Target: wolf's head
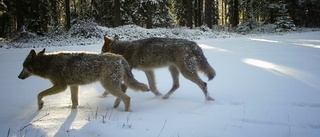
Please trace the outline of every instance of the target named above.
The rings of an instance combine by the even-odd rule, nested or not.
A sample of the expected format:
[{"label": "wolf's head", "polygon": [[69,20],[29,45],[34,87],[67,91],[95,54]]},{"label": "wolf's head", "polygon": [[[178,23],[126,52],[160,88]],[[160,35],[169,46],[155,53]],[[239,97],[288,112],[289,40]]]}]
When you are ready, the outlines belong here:
[{"label": "wolf's head", "polygon": [[102,49],[102,53],[109,52],[110,51],[110,47],[114,42],[119,41],[119,36],[117,35],[115,35],[114,38],[111,38],[107,36],[104,37],[104,43]]},{"label": "wolf's head", "polygon": [[43,55],[45,52],[45,48],[37,54],[35,50],[31,50],[29,54],[26,58],[23,64],[23,69],[19,75],[18,78],[21,79],[25,79],[32,75],[32,63],[35,57],[39,55]]}]

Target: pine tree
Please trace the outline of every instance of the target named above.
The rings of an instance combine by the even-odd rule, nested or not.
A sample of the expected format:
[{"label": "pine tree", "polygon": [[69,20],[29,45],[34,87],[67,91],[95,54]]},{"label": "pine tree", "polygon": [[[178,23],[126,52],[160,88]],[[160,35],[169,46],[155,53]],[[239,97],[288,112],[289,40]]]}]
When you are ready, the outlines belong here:
[{"label": "pine tree", "polygon": [[217,4],[218,2],[214,0],[206,0],[204,5],[205,9],[204,11],[205,19],[205,24],[211,29],[212,29],[214,24],[218,24],[218,10],[217,6],[219,4]]},{"label": "pine tree", "polygon": [[290,16],[287,8],[287,4],[285,4],[281,2],[277,2],[270,5],[270,8],[272,8],[278,11],[275,15],[276,16],[274,20],[275,20],[274,24],[277,26],[276,29],[276,31],[283,31],[292,30],[296,31],[296,27],[294,23],[293,22],[292,18]]},{"label": "pine tree", "polygon": [[51,18],[52,22],[50,22],[50,26],[51,25],[53,26],[53,30],[51,30],[55,33],[58,32],[58,27],[60,22],[59,21],[59,15],[58,8],[58,4],[57,0],[50,0],[50,7],[52,7],[51,10]]},{"label": "pine tree", "polygon": [[306,17],[304,21],[306,27],[320,27],[320,1],[318,0],[306,0],[300,4],[304,6],[304,10],[305,16]]},{"label": "pine tree", "polygon": [[247,0],[242,3],[242,6],[245,12],[244,15],[244,20],[236,29],[237,32],[242,32],[240,33],[246,32],[251,30],[255,27],[256,23],[254,17],[254,12],[253,5],[255,1],[256,0]]},{"label": "pine tree", "polygon": [[163,1],[159,1],[155,6],[156,7],[153,18],[152,23],[154,27],[169,27],[174,26],[174,19],[172,15],[171,17],[170,10],[170,4],[168,0],[161,0]]},{"label": "pine tree", "polygon": [[123,25],[134,24],[138,24],[138,23],[141,18],[141,16],[138,11],[140,3],[141,2],[139,2],[132,0],[124,0],[124,1],[122,0],[121,3],[121,20],[123,23]]},{"label": "pine tree", "polygon": [[13,25],[9,25],[14,23],[9,23],[9,16],[10,12],[8,10],[7,4],[2,1],[4,0],[1,0],[0,5],[0,38],[5,37],[7,37],[8,33],[7,31],[8,29],[10,30],[12,26]]},{"label": "pine tree", "polygon": [[187,0],[172,0],[173,4],[174,12],[175,19],[177,20],[177,24],[180,26],[186,26],[187,22],[187,13],[186,15],[187,11],[186,9],[187,9],[185,2]]},{"label": "pine tree", "polygon": [[121,4],[120,6],[120,0],[114,0],[114,10],[115,8],[114,13],[114,19],[115,27],[117,27],[121,25],[122,25],[121,22],[121,16],[120,12],[121,6],[120,8]]},{"label": "pine tree", "polygon": [[195,8],[194,9],[194,23],[195,27],[197,27],[202,26],[203,22],[202,18],[203,14],[203,0],[195,0],[194,3]]},{"label": "pine tree", "polygon": [[212,19],[212,4],[211,4],[213,0],[206,0],[205,3],[205,22],[207,26],[211,29],[212,29],[213,20]]},{"label": "pine tree", "polygon": [[230,21],[231,27],[236,27],[239,23],[239,0],[230,0],[229,3],[230,9],[229,7]]},{"label": "pine tree", "polygon": [[5,13],[6,13],[8,9],[7,10],[7,5],[2,1],[4,0],[1,0],[0,3],[0,16],[1,16]]},{"label": "pine tree", "polygon": [[70,5],[70,0],[65,0],[65,6],[66,20],[66,30],[69,30],[71,27],[71,20]]},{"label": "pine tree", "polygon": [[188,28],[192,28],[193,26],[193,0],[186,0],[185,3],[187,9],[186,10],[186,25]]}]

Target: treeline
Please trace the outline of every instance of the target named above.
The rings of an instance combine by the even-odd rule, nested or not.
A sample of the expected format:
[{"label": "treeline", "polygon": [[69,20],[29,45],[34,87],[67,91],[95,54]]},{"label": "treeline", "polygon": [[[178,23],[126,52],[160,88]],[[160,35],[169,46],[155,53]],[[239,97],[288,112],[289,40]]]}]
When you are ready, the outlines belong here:
[{"label": "treeline", "polygon": [[289,29],[294,26],[307,27],[320,27],[320,0],[1,0],[0,5],[0,37],[9,38],[22,31],[28,31],[36,33],[40,35],[61,33],[70,29],[71,25],[78,20],[91,20],[103,26],[114,27],[130,24],[138,25],[147,28],[185,26],[191,28],[205,25],[210,28],[214,26],[223,26],[237,29],[242,31],[246,31],[252,29],[257,26],[263,24],[275,24],[280,27]]}]

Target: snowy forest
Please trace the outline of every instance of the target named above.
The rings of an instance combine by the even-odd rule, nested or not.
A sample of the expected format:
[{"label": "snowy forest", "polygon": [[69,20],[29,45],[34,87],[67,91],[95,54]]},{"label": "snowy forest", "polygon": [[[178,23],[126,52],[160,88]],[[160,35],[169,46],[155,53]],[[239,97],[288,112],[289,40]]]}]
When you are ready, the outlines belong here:
[{"label": "snowy forest", "polygon": [[[320,132],[320,0],[0,0],[0,81],[0,137],[126,137],[130,136],[145,137],[319,137]],[[154,69],[154,74],[149,67],[146,72],[132,67],[132,73],[137,81],[149,85],[147,72],[156,82],[157,90],[163,95],[175,87],[179,88],[168,100],[155,95],[151,92],[135,92],[129,88],[126,93],[130,98],[130,112],[125,112],[125,106],[122,101],[117,109],[113,107],[116,96],[101,96],[106,90],[99,82],[81,85],[78,96],[80,106],[76,109],[72,109],[71,88],[67,88],[64,92],[44,97],[44,107],[38,111],[38,95],[53,85],[49,80],[34,76],[22,81],[18,76],[25,67],[29,68],[26,58],[46,58],[43,52],[56,55],[60,53],[101,54],[105,36],[114,38],[116,34],[126,47],[124,57],[132,55],[132,60],[143,63],[148,61],[163,62],[150,56],[153,52],[144,55],[139,51],[147,51],[151,48],[141,49],[149,46],[157,52],[156,56],[187,65],[187,71],[191,65],[200,60],[192,56],[193,51],[188,54],[169,54],[164,52],[174,53],[201,48],[202,63],[205,59],[216,72],[214,79],[208,81],[206,76],[199,72],[199,77],[207,87],[206,91],[215,101],[206,101],[201,87],[189,80],[181,70],[174,67],[175,63],[167,63],[168,67]],[[39,66],[60,63],[61,73],[75,75],[88,72],[81,69],[81,65],[88,66],[88,64],[78,63],[79,68],[71,69],[69,60],[61,58],[61,61],[44,61],[40,63],[30,62]],[[140,45],[129,41],[134,41],[153,37],[160,37],[166,39],[163,43],[155,42]],[[200,48],[186,48],[190,44],[170,44],[174,41],[193,41],[191,46],[197,44]],[[43,69],[43,74],[60,72]],[[179,78],[173,78],[172,67],[176,71]],[[106,65],[91,65],[93,69]],[[87,59],[69,57],[78,61]],[[39,53],[30,57],[28,53]],[[164,50],[169,47],[173,52]],[[99,64],[99,59],[92,62]]]},{"label": "snowy forest", "polygon": [[116,27],[130,24],[146,28],[161,28],[184,27],[193,28],[201,26],[205,26],[211,29],[216,26],[227,28],[232,31],[244,32],[265,24],[273,24],[275,30],[279,31],[296,30],[296,27],[320,27],[320,0],[22,0],[1,0],[0,17],[0,37],[9,39],[23,31],[27,31],[39,35],[54,34],[58,34],[69,30],[74,23],[80,20],[90,20],[102,26],[111,27]]}]

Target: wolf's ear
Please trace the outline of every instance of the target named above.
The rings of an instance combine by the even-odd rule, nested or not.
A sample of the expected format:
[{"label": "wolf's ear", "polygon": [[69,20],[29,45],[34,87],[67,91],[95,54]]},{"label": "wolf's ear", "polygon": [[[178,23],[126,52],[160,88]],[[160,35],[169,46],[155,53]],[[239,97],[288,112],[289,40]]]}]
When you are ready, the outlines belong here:
[{"label": "wolf's ear", "polygon": [[43,55],[45,52],[45,48],[42,48],[44,49],[37,54],[39,55]]},{"label": "wolf's ear", "polygon": [[110,41],[112,39],[110,37],[106,36],[104,36],[104,41]]},{"label": "wolf's ear", "polygon": [[105,36],[104,38],[104,42],[102,48],[101,52],[102,50],[102,53],[109,52],[111,43],[112,43],[112,41],[109,37]]},{"label": "wolf's ear", "polygon": [[29,60],[33,59],[36,55],[36,51],[32,49],[27,57],[28,61]]},{"label": "wolf's ear", "polygon": [[104,38],[104,45],[108,46],[110,46],[108,45],[112,43],[112,39],[110,37],[106,36]]}]

